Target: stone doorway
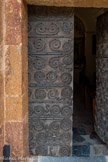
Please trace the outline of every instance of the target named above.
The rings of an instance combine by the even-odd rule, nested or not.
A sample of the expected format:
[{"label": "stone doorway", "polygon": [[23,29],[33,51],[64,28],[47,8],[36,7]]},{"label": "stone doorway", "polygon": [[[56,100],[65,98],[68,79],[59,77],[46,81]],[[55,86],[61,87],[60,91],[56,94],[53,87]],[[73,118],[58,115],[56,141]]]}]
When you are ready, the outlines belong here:
[{"label": "stone doorway", "polygon": [[[74,36],[74,28],[76,29],[75,23],[74,19],[78,21],[78,17],[74,15],[73,8],[39,7],[31,6],[29,8],[29,140],[30,144],[29,148],[32,155],[53,156],[69,156],[76,155],[75,151],[79,153],[82,148],[79,142],[79,146],[73,145],[73,141],[77,133],[73,138],[72,134],[76,128],[73,127],[74,114],[73,113],[73,64],[77,64],[76,53],[75,45],[74,43],[74,52],[73,50]],[[100,41],[97,47],[97,57],[95,55],[97,62],[97,85],[99,84],[100,88],[97,86],[96,102],[96,103],[100,102],[98,97],[102,98],[100,91],[103,84],[101,85],[102,78],[101,73],[99,69],[101,65],[99,63],[100,57],[102,57],[103,51],[100,51],[106,48],[102,39],[101,45],[103,49],[98,49],[100,46]],[[100,115],[98,109],[97,103],[95,109],[95,114],[92,112],[90,120],[93,122],[93,115],[95,116],[95,122],[93,126],[96,124],[95,128],[97,133],[102,140],[106,143],[106,136],[103,136],[100,128],[99,119],[102,112],[100,109]],[[90,147],[84,145],[84,150],[86,150],[87,154],[81,153],[85,156],[95,156],[95,153],[91,155],[90,152]],[[99,140],[101,149],[104,148],[104,154],[107,155],[107,148],[103,146],[103,142]],[[85,35],[81,38],[83,49],[85,42]],[[84,48],[82,51],[83,55],[80,59],[84,60]],[[100,26],[97,25],[97,35],[100,31],[99,30]],[[98,18],[98,22],[102,21],[103,22],[106,20]],[[91,104],[92,108],[92,103],[87,103],[88,101],[86,99],[86,104]],[[82,28],[83,32],[85,32],[84,25]],[[101,35],[98,36],[97,39],[100,39]],[[80,21],[78,28],[82,23]],[[106,33],[106,30],[103,26],[103,29]],[[75,55],[73,60],[73,51]],[[102,9],[101,14],[105,11]],[[86,122],[87,124],[87,118],[85,118]],[[85,116],[88,115],[84,112]],[[78,42],[75,39],[75,43]],[[74,76],[75,74],[75,68],[74,70]],[[73,148],[73,154],[71,153]],[[43,10],[42,13],[39,11]],[[79,130],[82,131],[82,128]],[[96,41],[95,44],[96,47]],[[86,91],[87,94],[87,88]]]},{"label": "stone doorway", "polygon": [[[107,143],[106,136],[107,132],[105,127],[107,127],[102,123],[107,123],[104,114],[107,110],[104,101],[105,97],[103,97],[102,90],[107,89],[106,83],[107,67],[106,69],[107,55],[107,47],[106,49],[107,40],[105,37],[107,29],[104,24],[108,13],[104,13],[103,8],[102,10],[90,8],[89,9],[85,8],[76,8],[74,13],[80,17],[76,17],[75,24],[75,39],[77,38],[78,41],[74,40],[75,45],[77,43],[77,51],[74,45],[74,58],[78,51],[79,53],[79,63],[75,64],[77,60],[74,60],[74,97],[73,102],[74,100],[73,113],[73,156],[103,156],[108,155],[108,148],[106,144]],[[100,32],[100,25],[102,30],[104,31]],[[83,50],[80,49],[80,46],[82,46]],[[80,43],[84,40],[84,43]],[[81,52],[82,58],[80,55]],[[79,52],[78,50],[79,45]],[[104,131],[103,127],[105,128]],[[88,19],[89,16],[89,21]],[[96,41],[97,38],[97,43]],[[104,59],[104,64],[103,62]]]},{"label": "stone doorway", "polygon": [[[78,7],[88,7],[86,8],[93,7],[100,8],[100,9],[104,7],[108,8],[108,0],[101,1],[103,0],[93,0],[95,1],[87,0],[74,0],[70,1],[70,0],[65,1],[55,0],[49,0],[45,1],[41,0],[40,1],[34,0],[21,0],[23,1],[15,0],[16,1],[11,0],[5,1],[0,1],[0,38],[1,58],[1,62],[0,66],[1,70],[0,76],[1,75],[0,89],[1,93],[0,100],[1,107],[0,112],[0,154],[2,157],[2,149],[4,144],[11,144],[11,155],[15,157],[22,156],[29,156],[28,147],[28,80],[27,82],[28,74],[28,70],[27,66],[28,58],[28,37],[27,30],[28,26],[27,21],[28,21],[27,10],[27,5],[38,5],[55,6]],[[107,133],[107,121],[104,121],[104,125],[101,124],[98,128],[98,133],[100,129],[104,133],[102,136],[106,138],[103,140],[107,142],[107,136],[105,137],[105,130]],[[107,114],[103,111],[101,114],[102,119]],[[102,106],[106,108],[107,111],[107,105],[103,104]],[[103,36],[107,35],[107,30]],[[100,31],[103,31],[103,28],[100,28]],[[107,99],[103,102],[107,103]],[[105,98],[107,96],[105,93]],[[99,124],[103,122],[98,122]],[[101,109],[98,110],[101,112]],[[106,59],[101,59],[104,60]]]}]

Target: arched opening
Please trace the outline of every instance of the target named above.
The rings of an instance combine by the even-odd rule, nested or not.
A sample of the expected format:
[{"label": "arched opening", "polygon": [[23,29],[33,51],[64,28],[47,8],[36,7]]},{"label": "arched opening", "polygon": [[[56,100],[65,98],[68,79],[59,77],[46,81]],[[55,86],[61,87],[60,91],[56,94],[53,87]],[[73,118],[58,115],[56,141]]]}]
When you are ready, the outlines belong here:
[{"label": "arched opening", "polygon": [[[87,150],[87,151],[89,155],[89,150],[90,148],[88,144],[90,140],[92,133],[94,130],[93,110],[93,106],[92,101],[93,103],[93,98],[95,98],[95,91],[96,81],[95,77],[94,80],[91,84],[91,79],[88,74],[87,65],[88,64],[87,60],[89,56],[87,53],[88,53],[88,50],[85,50],[87,45],[87,38],[88,38],[90,43],[89,45],[90,47],[88,48],[91,48],[91,40],[87,37],[91,37],[86,34],[87,33],[86,28],[82,20],[82,19],[77,16],[75,16],[75,22],[74,27],[75,25],[74,32],[74,97],[73,102],[74,100],[73,107],[73,155],[74,153],[77,154],[74,151],[74,144],[76,148],[77,146],[78,148],[78,150],[80,149],[79,146],[81,147],[81,150],[83,150],[84,145]],[[96,47],[96,43],[95,41],[95,45]],[[78,151],[78,153],[81,152],[79,151]]]},{"label": "arched opening", "polygon": [[74,75],[75,73],[74,78],[75,85],[77,83],[79,83],[80,77],[81,74],[84,73],[85,67],[85,27],[83,23],[79,17],[75,16],[74,21],[75,19],[74,26],[75,26],[74,31]]},{"label": "arched opening", "polygon": [[[89,9],[89,10],[77,8],[74,12],[81,16],[75,16],[74,23],[74,83],[73,88],[74,86],[73,113],[73,156],[89,156],[93,154],[96,154],[95,147],[98,151],[99,153],[99,147],[104,144],[103,143],[100,139],[96,133],[94,128],[95,122],[95,114],[96,116],[95,110],[95,106],[96,86],[96,22],[97,16],[93,17],[92,14],[96,15],[96,14],[100,12],[97,8],[97,10]],[[88,19],[88,15],[89,17],[90,15],[89,20]]]},{"label": "arched opening", "polygon": [[[29,150],[31,155],[52,156],[91,156],[103,155],[103,150],[107,154],[106,146],[102,145],[103,144],[96,134],[93,138],[94,124],[93,102],[95,97],[96,77],[95,78],[96,70],[96,25],[97,13],[101,11],[97,9],[89,9],[79,8],[75,9],[75,11],[71,8],[60,8],[33,6],[29,6],[29,15],[28,50],[29,62],[28,64],[29,80]],[[107,45],[103,46],[99,46],[98,55],[101,55],[104,48],[106,49]],[[76,13],[76,10],[79,11],[79,15],[84,18],[84,22],[79,16],[74,16],[74,12]],[[97,110],[98,118],[99,118],[101,114]],[[100,59],[99,62],[99,74],[101,69],[100,67]],[[98,97],[100,95],[101,86],[99,90]],[[74,74],[74,85],[73,82],[73,72]],[[99,149],[103,147],[104,148],[102,151]],[[73,89],[74,91],[74,99],[73,96]],[[71,139],[73,134],[73,140]],[[74,69],[73,66],[73,61],[74,63]],[[97,122],[101,120],[98,119]],[[99,79],[103,79],[102,77]],[[99,124],[98,122],[97,128]]]}]

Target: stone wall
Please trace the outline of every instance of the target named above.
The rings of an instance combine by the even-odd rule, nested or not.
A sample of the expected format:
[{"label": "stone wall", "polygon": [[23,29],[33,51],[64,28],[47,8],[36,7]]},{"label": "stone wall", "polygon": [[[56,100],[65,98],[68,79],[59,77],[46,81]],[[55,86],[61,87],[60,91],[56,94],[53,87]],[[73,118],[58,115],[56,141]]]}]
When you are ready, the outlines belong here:
[{"label": "stone wall", "polygon": [[[0,10],[2,12],[0,20],[2,21],[3,28],[2,32],[0,27],[0,34],[1,35],[0,40],[1,47],[0,50],[2,51],[0,56],[0,112],[0,127],[1,125],[0,132],[0,152],[2,156],[2,154],[3,140],[5,144],[10,144],[11,146],[11,156],[21,156],[28,155],[28,87],[28,78],[27,73],[28,75],[28,71],[27,66],[28,68],[27,47],[28,42],[27,37],[27,17],[28,19],[27,12],[27,7],[23,2],[22,0],[3,0],[5,1],[1,1],[3,10]],[[4,138],[1,138],[3,133],[4,131]],[[3,127],[2,122],[4,125],[4,129],[1,128]],[[3,40],[2,37],[2,33],[3,35]]]},{"label": "stone wall", "polygon": [[108,1],[106,0],[101,1],[103,0],[24,0],[28,3],[26,4],[39,5],[54,6],[60,6],[75,7],[94,7],[98,8],[99,6],[99,8],[103,7],[108,8]]},{"label": "stone wall", "polygon": [[3,1],[1,0],[0,3],[0,157],[2,154],[2,150],[4,139],[4,73],[3,62],[4,58],[3,53],[3,11],[2,13],[3,5]]},{"label": "stone wall", "polygon": [[[28,43],[27,36],[27,6],[23,2],[23,0],[0,0],[0,157],[2,154],[2,148],[4,143],[7,143],[11,145],[11,156],[20,156],[29,155],[28,150],[28,87],[28,81],[27,76],[28,72],[27,65],[28,60],[27,51],[27,41]],[[29,4],[42,5],[53,6],[86,7],[108,7],[108,0],[63,0],[26,0],[24,1]]]},{"label": "stone wall", "polygon": [[95,128],[98,135],[104,142],[108,144],[108,20],[108,12],[105,13],[99,17],[98,16],[97,25],[97,50],[96,67],[96,106],[95,121],[96,123]]}]

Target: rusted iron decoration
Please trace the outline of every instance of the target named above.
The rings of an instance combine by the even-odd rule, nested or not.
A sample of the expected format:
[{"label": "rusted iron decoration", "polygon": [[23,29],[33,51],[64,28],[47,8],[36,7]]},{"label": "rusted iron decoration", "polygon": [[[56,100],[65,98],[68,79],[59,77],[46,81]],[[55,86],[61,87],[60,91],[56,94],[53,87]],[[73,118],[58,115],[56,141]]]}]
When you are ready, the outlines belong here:
[{"label": "rusted iron decoration", "polygon": [[73,56],[74,34],[74,24],[73,9],[71,8],[39,7],[29,6],[29,41],[28,45],[29,49],[29,131],[30,153],[34,155],[38,155],[47,156],[47,155],[54,156],[72,156],[72,124],[73,102]]}]

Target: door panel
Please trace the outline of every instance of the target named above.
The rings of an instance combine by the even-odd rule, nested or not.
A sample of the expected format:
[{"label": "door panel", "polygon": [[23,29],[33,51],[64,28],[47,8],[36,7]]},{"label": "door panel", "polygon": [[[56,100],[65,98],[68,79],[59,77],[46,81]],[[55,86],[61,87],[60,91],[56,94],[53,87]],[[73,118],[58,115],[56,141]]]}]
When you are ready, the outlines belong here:
[{"label": "door panel", "polygon": [[104,142],[108,144],[108,12],[106,12],[106,13],[98,17],[97,22],[97,48],[96,65],[96,113],[95,120],[96,122],[95,127],[96,131],[99,136]]},{"label": "door panel", "polygon": [[29,51],[29,131],[30,153],[34,155],[40,155],[47,156],[45,155],[56,156],[72,156],[72,124],[73,102],[73,57],[74,25],[73,8],[38,7],[30,6],[29,9],[29,45],[28,43]]}]

